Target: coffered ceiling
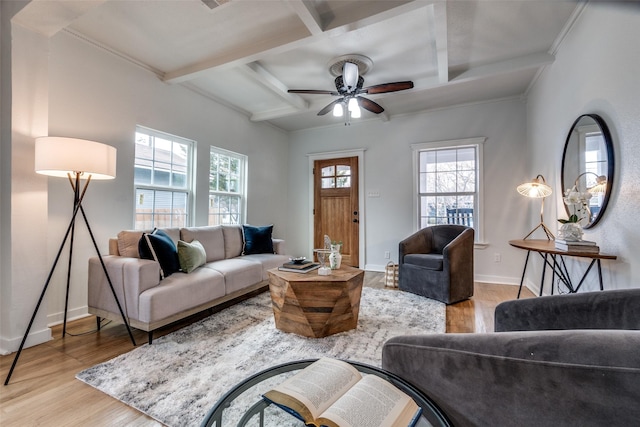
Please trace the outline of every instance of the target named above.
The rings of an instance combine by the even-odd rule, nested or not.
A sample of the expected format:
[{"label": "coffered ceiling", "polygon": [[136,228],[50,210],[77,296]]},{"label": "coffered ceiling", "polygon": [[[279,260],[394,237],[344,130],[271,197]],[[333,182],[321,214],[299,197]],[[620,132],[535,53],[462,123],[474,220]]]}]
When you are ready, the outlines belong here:
[{"label": "coffered ceiling", "polygon": [[414,88],[406,91],[367,96],[385,108],[379,116],[364,110],[361,120],[393,120],[394,116],[455,105],[524,94],[541,67],[553,62],[554,45],[582,7],[579,2],[558,0],[438,0],[107,0],[57,2],[57,9],[47,1],[26,10],[20,19],[43,22],[43,7],[47,8],[47,21],[38,25],[49,26],[49,32],[66,31],[146,68],[167,84],[182,85],[246,114],[253,122],[267,121],[280,128],[290,131],[329,125],[341,125],[344,121],[329,114],[318,117],[317,112],[336,98],[330,95],[289,94],[287,89],[310,89],[335,90],[334,78],[327,69],[333,58],[349,54],[359,54],[370,58],[373,64],[364,77],[364,86],[407,80],[414,81]]}]

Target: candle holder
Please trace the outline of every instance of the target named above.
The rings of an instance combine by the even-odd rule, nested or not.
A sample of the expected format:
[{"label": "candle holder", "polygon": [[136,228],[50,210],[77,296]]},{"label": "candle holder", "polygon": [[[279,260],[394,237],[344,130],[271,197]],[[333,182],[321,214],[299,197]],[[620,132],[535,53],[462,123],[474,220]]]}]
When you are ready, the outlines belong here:
[{"label": "candle holder", "polygon": [[321,266],[318,270],[318,275],[331,275],[331,268],[326,265],[327,260],[328,260],[330,255],[333,251],[329,249],[315,249],[316,256]]}]

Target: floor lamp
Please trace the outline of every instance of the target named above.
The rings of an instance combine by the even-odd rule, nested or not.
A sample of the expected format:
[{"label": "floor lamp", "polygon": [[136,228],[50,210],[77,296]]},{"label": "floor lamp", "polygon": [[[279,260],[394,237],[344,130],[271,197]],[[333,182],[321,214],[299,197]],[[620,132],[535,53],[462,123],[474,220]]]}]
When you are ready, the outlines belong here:
[{"label": "floor lamp", "polygon": [[[73,213],[69,224],[27,328],[4,384],[6,386],[9,382],[33,324],[67,240],[70,240],[63,328],[62,337],[66,335],[66,326],[74,239],[75,223],[78,212],[81,212],[110,287],[127,329],[130,338],[134,346],[137,345],[108,273],[82,205],[82,201],[91,180],[102,180],[115,178],[116,172],[116,149],[108,145],[91,141],[71,138],[51,137],[36,138],[35,149],[35,168],[37,173],[50,176],[68,178],[74,194]],[[81,190],[80,182],[81,178],[86,180]]]},{"label": "floor lamp", "polygon": [[544,198],[552,194],[552,190],[550,186],[546,184],[545,178],[541,175],[537,175],[533,180],[522,184],[517,187],[517,191],[522,195],[533,198],[541,198],[540,223],[524,237],[524,241],[535,232],[538,228],[542,228],[546,235],[548,240],[555,240],[554,235],[544,223],[543,218]]}]

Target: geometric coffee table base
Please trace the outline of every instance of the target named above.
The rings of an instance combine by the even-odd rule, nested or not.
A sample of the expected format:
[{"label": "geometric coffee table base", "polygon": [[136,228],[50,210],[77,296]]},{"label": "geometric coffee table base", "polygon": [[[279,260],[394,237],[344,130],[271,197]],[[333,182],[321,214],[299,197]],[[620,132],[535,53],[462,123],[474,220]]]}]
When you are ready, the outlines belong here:
[{"label": "geometric coffee table base", "polygon": [[313,338],[318,338],[357,328],[360,300],[362,290],[364,271],[352,267],[344,266],[338,270],[333,270],[331,276],[319,276],[316,270],[305,274],[280,271],[276,269],[269,270],[269,286],[276,328],[283,331]]}]

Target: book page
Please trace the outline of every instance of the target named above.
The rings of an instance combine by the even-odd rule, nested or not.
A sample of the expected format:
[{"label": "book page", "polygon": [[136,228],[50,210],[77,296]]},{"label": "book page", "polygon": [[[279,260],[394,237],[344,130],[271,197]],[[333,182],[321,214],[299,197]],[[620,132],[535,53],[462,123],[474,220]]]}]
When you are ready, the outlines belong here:
[{"label": "book page", "polygon": [[[361,374],[350,364],[334,359],[322,358],[301,371],[272,390],[291,396],[306,406],[309,411],[315,419],[337,399],[362,378]],[[269,399],[271,391],[264,394]]]},{"label": "book page", "polygon": [[385,380],[373,375],[366,375],[361,381],[333,404],[322,416],[322,420],[326,419],[334,422],[326,422],[327,425],[338,425],[342,427],[377,427],[408,426],[421,410],[409,396]]}]

